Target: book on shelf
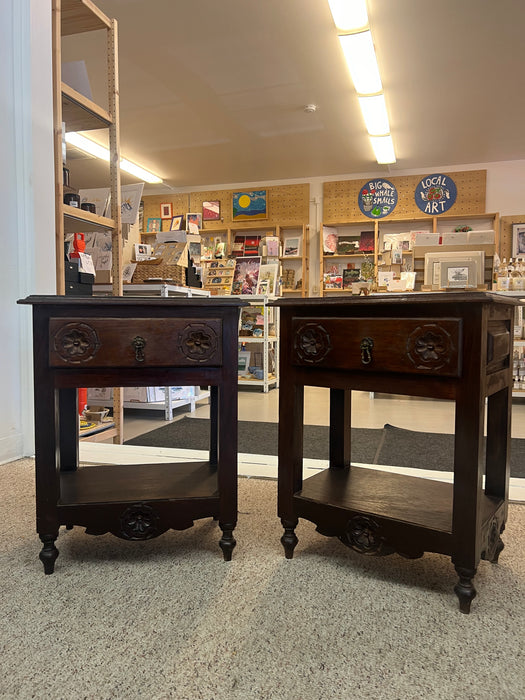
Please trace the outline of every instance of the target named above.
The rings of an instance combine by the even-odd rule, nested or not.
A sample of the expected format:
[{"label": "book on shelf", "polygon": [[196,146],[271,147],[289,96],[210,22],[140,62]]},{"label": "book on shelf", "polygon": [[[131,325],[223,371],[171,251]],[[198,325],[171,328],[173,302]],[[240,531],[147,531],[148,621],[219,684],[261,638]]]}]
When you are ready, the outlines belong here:
[{"label": "book on shelf", "polygon": [[360,268],[355,268],[353,269],[344,269],[342,278],[343,282],[342,287],[344,289],[352,289],[352,283],[359,281],[360,275]]},{"label": "book on shelf", "polygon": [[283,257],[297,257],[301,255],[301,239],[298,237],[287,237],[284,241]]},{"label": "book on shelf", "polygon": [[342,275],[326,274],[324,276],[324,289],[343,289],[343,279]]},{"label": "book on shelf", "polygon": [[328,227],[324,226],[323,229],[323,250],[324,254],[335,254],[337,250],[338,232],[335,227]]},{"label": "book on shelf", "polygon": [[366,253],[374,253],[374,244],[375,232],[372,230],[368,230],[366,231],[362,231],[360,234],[359,251]]},{"label": "book on shelf", "polygon": [[266,236],[264,240],[266,245],[266,255],[269,257],[278,257],[280,252],[280,242],[278,236]]},{"label": "book on shelf", "polygon": [[337,245],[337,255],[348,255],[358,253],[360,250],[360,235],[342,234],[338,236]]}]

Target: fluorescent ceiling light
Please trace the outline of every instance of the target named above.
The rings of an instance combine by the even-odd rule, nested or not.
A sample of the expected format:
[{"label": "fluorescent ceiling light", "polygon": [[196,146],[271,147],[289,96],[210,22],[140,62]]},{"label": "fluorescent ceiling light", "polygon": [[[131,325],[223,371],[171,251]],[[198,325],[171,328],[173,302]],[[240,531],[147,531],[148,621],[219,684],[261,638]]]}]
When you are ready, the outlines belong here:
[{"label": "fluorescent ceiling light", "polygon": [[385,136],[370,136],[371,143],[376,159],[379,164],[391,164],[396,162],[396,158],[391,135]]},{"label": "fluorescent ceiling light", "polygon": [[328,0],[330,8],[336,27],[342,31],[353,31],[364,28],[368,26],[368,18],[366,6],[366,0]]},{"label": "fluorescent ceiling light", "polygon": [[[105,161],[109,162],[110,158],[110,154],[108,149],[78,132],[68,132],[65,136],[66,142],[80,149],[87,153]],[[141,167],[125,159],[121,159],[120,164],[120,169],[140,179],[152,184],[162,183],[162,179]]]},{"label": "fluorescent ceiling light", "polygon": [[369,134],[375,136],[385,135],[390,133],[390,129],[384,94],[372,96],[359,96],[358,98],[365,123],[367,129]]},{"label": "fluorescent ceiling light", "polygon": [[368,95],[378,93],[382,91],[382,84],[370,31],[358,32],[360,33],[339,36],[340,41],[350,74],[357,93],[363,95]]}]

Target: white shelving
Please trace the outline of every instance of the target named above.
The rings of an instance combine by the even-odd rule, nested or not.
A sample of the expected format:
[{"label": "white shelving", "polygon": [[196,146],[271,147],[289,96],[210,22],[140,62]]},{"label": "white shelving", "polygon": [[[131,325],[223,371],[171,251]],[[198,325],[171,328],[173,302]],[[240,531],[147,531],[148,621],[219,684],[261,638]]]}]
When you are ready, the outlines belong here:
[{"label": "white shelving", "polygon": [[[262,366],[262,378],[258,379],[251,375],[239,376],[239,386],[260,386],[265,394],[273,387],[278,387],[279,375],[278,359],[279,355],[278,308],[270,306],[275,297],[263,295],[241,295],[242,299],[250,302],[250,307],[244,307],[241,311],[239,334],[239,350],[244,345],[247,352],[250,352],[250,367],[256,353],[261,354]],[[262,323],[254,324],[255,332],[262,331],[262,335],[256,336],[243,334],[251,331],[243,326],[243,311],[245,319],[250,312],[250,308],[255,309],[260,308],[262,317]],[[273,359],[274,371],[270,372],[272,361]]]}]

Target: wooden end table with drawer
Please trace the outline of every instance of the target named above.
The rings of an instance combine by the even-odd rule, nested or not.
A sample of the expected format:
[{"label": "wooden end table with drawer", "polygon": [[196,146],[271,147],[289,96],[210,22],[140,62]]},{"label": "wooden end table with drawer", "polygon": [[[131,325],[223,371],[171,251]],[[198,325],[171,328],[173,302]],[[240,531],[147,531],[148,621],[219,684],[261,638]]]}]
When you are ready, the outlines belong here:
[{"label": "wooden end table with drawer", "polygon": [[[289,560],[298,541],[295,531],[299,516],[315,523],[320,534],[339,537],[343,543],[360,553],[381,555],[395,552],[413,559],[428,551],[450,556],[460,579],[455,587],[462,613],[468,613],[476,592],[473,581],[480,558],[496,562],[503,545],[500,535],[505,527],[508,503],[514,300],[486,292],[447,292],[427,294],[373,295],[369,297],[290,299],[276,301],[280,309],[281,352],[280,359],[278,513],[285,531],[281,540]],[[351,465],[351,389],[455,400],[454,480],[452,484]],[[330,388],[329,468],[303,481],[303,410],[305,385]],[[483,460],[485,405],[487,421],[486,456]],[[433,469],[422,454],[422,467]]]},{"label": "wooden end table with drawer", "polygon": [[[237,299],[162,298],[79,298],[59,296],[31,296],[18,303],[33,305],[36,502],[37,531],[43,544],[40,556],[46,574],[53,573],[58,551],[55,545],[60,525],[85,527],[88,534],[110,533],[127,540],[146,540],[157,536],[170,529],[182,530],[191,527],[196,519],[212,517],[218,520],[223,534],[219,543],[225,560],[230,561],[235,543],[233,532],[237,519],[237,342],[239,309],[247,303]],[[78,441],[77,388],[82,387],[151,386],[209,385],[211,389],[211,427],[209,461],[151,464],[78,466]]]}]

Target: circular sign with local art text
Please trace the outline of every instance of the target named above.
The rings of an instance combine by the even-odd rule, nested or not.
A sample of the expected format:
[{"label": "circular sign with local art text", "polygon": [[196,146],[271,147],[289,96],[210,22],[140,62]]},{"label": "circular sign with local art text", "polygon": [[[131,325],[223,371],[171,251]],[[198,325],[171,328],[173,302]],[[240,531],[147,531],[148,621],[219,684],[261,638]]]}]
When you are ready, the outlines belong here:
[{"label": "circular sign with local art text", "polygon": [[362,213],[369,218],[374,219],[382,218],[391,214],[397,205],[398,199],[398,195],[397,190],[393,184],[387,180],[379,178],[367,182],[361,189],[358,196],[358,201],[359,207]]},{"label": "circular sign with local art text", "polygon": [[418,208],[426,214],[433,215],[437,215],[445,213],[454,205],[457,195],[457,189],[455,183],[448,175],[438,174],[432,174],[422,178],[415,190],[415,201]]}]

